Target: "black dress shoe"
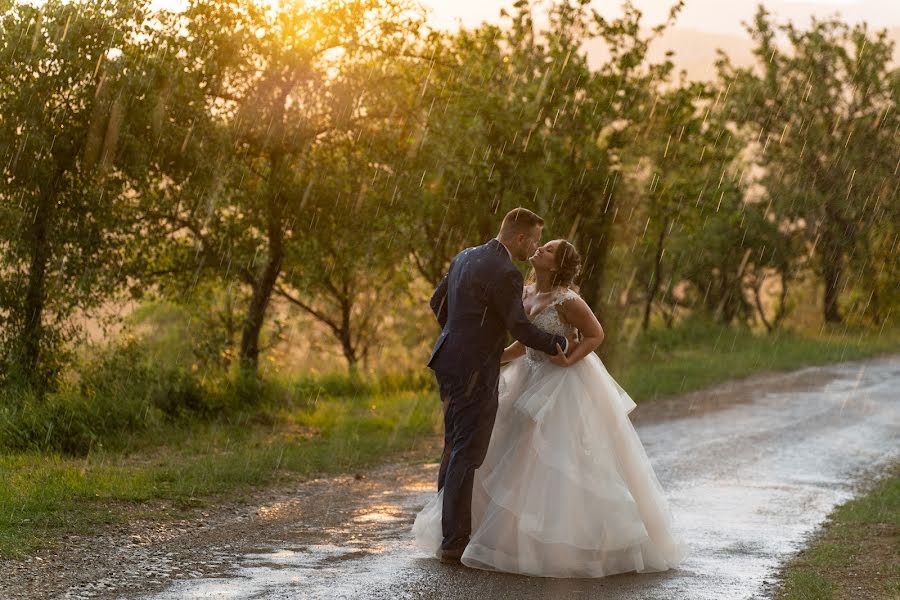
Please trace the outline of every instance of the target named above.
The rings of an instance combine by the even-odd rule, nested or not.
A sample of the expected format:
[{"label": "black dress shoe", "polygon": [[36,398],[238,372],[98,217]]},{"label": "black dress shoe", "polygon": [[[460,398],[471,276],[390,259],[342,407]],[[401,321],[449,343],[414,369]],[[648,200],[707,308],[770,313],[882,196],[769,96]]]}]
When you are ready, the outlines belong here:
[{"label": "black dress shoe", "polygon": [[446,564],[459,564],[463,553],[465,548],[451,549],[440,549],[440,562]]}]

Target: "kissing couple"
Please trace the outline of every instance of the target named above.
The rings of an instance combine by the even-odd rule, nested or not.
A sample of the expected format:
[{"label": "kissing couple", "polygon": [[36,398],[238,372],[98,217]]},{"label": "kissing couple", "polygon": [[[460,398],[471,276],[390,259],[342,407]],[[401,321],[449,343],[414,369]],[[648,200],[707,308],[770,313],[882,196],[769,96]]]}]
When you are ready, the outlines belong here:
[{"label": "kissing couple", "polygon": [[[458,253],[429,302],[442,330],[428,364],[435,372],[444,412],[444,448],[438,476],[438,490],[417,516],[412,530],[419,548],[446,563],[460,562],[468,567],[547,577],[599,577],[631,571],[662,571],[679,564],[686,550],[673,532],[673,520],[660,485],[628,415],[636,404],[610,375],[594,351],[604,339],[604,330],[574,285],[582,263],[576,247],[562,238],[540,245],[544,221],[532,211],[518,207],[505,215],[497,238]],[[533,272],[527,285],[514,260],[530,262]],[[514,343],[504,348],[509,333]]]}]

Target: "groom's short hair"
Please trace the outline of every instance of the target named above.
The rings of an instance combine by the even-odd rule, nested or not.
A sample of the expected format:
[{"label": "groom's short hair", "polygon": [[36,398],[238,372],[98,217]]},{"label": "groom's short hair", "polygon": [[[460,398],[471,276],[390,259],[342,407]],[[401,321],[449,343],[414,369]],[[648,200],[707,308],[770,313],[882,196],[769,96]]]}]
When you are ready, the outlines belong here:
[{"label": "groom's short hair", "polygon": [[523,233],[529,233],[536,226],[544,226],[544,220],[539,216],[526,208],[518,207],[508,212],[504,218],[500,230],[501,236],[514,236]]}]

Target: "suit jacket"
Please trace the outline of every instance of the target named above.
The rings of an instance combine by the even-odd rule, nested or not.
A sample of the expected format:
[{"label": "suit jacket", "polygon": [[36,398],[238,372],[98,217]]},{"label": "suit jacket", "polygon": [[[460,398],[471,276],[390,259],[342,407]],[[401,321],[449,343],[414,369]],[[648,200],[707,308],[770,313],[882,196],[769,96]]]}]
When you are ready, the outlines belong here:
[{"label": "suit jacket", "polygon": [[512,261],[506,248],[494,238],[483,245],[465,249],[454,258],[447,274],[436,288],[430,302],[431,307],[442,329],[428,364],[438,374],[454,375],[475,383],[495,388],[499,377],[500,359],[507,340],[507,332],[525,345],[551,355],[557,354],[556,345],[566,348],[567,341],[564,337],[550,334],[533,325],[526,316],[522,301],[524,279]]}]

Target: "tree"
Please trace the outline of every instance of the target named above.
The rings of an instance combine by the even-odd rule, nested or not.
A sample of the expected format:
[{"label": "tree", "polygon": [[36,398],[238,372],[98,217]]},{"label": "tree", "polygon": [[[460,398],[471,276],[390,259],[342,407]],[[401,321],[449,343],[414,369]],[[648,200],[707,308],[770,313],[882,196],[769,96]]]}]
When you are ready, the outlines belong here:
[{"label": "tree", "polygon": [[3,166],[0,187],[0,358],[7,372],[17,372],[41,394],[51,386],[62,364],[64,344],[78,332],[71,318],[74,312],[95,307],[125,285],[132,266],[125,246],[139,233],[135,226],[134,184],[145,171],[154,97],[147,93],[146,82],[154,80],[154,38],[145,1],[88,0],[76,2],[49,0],[39,6],[17,3],[3,13],[0,40],[0,148]]},{"label": "tree", "polygon": [[[704,193],[711,194],[723,172],[735,156],[736,148],[728,146],[722,138],[722,130],[711,126],[708,119],[712,99],[705,83],[687,84],[683,82],[678,86],[659,93],[640,135],[640,152],[645,156],[647,173],[642,173],[636,185],[641,191],[634,197],[639,206],[637,213],[644,222],[636,268],[639,281],[646,290],[643,303],[642,329],[649,328],[651,313],[665,276],[665,256],[669,239],[695,199],[700,200]],[[664,302],[672,303],[673,271],[669,276],[669,283],[662,291]]]},{"label": "tree", "polygon": [[[826,322],[841,322],[840,293],[844,289],[847,265],[856,255],[864,262],[879,251],[865,246],[872,242],[891,245],[891,235],[868,235],[872,231],[891,226],[896,233],[896,220],[887,219],[896,204],[897,75],[890,70],[893,46],[884,30],[871,34],[864,23],[851,27],[836,20],[813,20],[808,30],[800,30],[790,23],[776,25],[762,6],[748,30],[756,45],[757,66],[741,69],[734,67],[725,57],[719,62],[720,77],[730,90],[729,101],[732,119],[745,125],[747,136],[759,143],[759,162],[768,171],[764,184],[778,217],[791,220],[803,228],[823,283],[823,315]],[[785,36],[790,47],[785,51],[775,42],[778,36]]]},{"label": "tree", "polygon": [[[197,0],[180,16],[185,35],[179,39],[183,70],[180,76],[195,81],[205,109],[199,130],[192,130],[186,145],[205,146],[217,170],[205,191],[188,181],[182,186],[167,186],[156,195],[164,209],[158,218],[174,227],[168,260],[186,267],[191,247],[200,260],[195,270],[216,277],[236,277],[251,290],[242,328],[239,357],[242,372],[255,375],[260,351],[259,340],[271,299],[284,272],[303,269],[303,255],[289,249],[299,236],[309,236],[307,224],[316,217],[309,197],[316,193],[317,166],[313,156],[330,143],[344,143],[360,121],[385,118],[372,113],[364,97],[347,95],[343,78],[335,76],[374,56],[402,49],[417,29],[417,16],[395,0],[358,0],[317,4],[290,1],[273,8],[247,0]],[[287,265],[290,256],[299,258],[299,264]]]},{"label": "tree", "polygon": [[627,183],[633,188],[631,210],[641,227],[636,234],[634,276],[638,289],[646,290],[641,299],[643,304],[642,328],[647,330],[655,304],[668,325],[672,325],[677,309],[700,308],[727,324],[738,318],[748,322],[759,309],[759,317],[770,330],[784,317],[786,306],[783,296],[771,321],[767,321],[761,297],[762,286],[776,272],[781,275],[781,293],[785,295],[797,256],[790,229],[778,221],[770,206],[753,197],[752,189],[756,184],[748,173],[746,142],[736,132],[721,104],[727,91],[706,83],[683,83],[658,92],[635,149],[642,155],[642,169],[636,169]]},{"label": "tree", "polygon": [[[594,23],[590,35],[570,38],[569,43],[592,38],[605,47],[609,58],[593,71],[584,97],[590,100],[590,111],[586,106],[570,109],[571,121],[582,121],[584,125],[573,129],[582,132],[580,136],[571,136],[568,144],[570,155],[576,155],[582,148],[597,149],[568,179],[569,197],[562,205],[561,216],[565,221],[577,224],[576,242],[584,256],[584,273],[581,283],[581,294],[613,328],[620,329],[621,322],[612,293],[618,283],[614,274],[613,253],[623,222],[619,209],[623,172],[639,163],[642,156],[640,134],[651,115],[658,90],[669,81],[674,64],[668,59],[652,65],[647,59],[650,44],[672,24],[683,7],[683,2],[673,2],[666,21],[645,31],[642,12],[626,1],[621,17],[611,20],[592,10],[588,16]],[[605,344],[604,352],[610,352],[609,344]],[[556,53],[564,51],[565,44]]]},{"label": "tree", "polygon": [[[649,44],[674,17],[682,4],[675,4],[669,21],[645,36],[641,33],[641,13],[626,3],[624,17],[607,21],[582,0],[554,3],[547,12],[548,26],[539,29],[535,24],[536,3],[522,1],[515,3],[504,27],[491,25],[431,39],[431,65],[422,91],[429,111],[416,153],[417,176],[413,182],[423,199],[418,217],[424,226],[412,249],[421,273],[432,282],[440,279],[453,255],[463,246],[481,242],[493,235],[503,211],[518,205],[529,205],[548,219],[548,234],[572,236],[586,258],[581,291],[590,304],[604,312],[604,286],[609,284],[607,264],[614,238],[612,227],[616,215],[615,192],[625,152],[633,138],[632,125],[640,121],[652,97],[653,85],[664,79],[672,64],[648,65],[645,58]],[[589,67],[584,44],[598,41],[610,47],[610,58],[595,71]]]},{"label": "tree", "polygon": [[371,140],[365,144],[357,144],[354,137],[344,145],[322,148],[322,154],[310,158],[319,166],[315,189],[316,206],[308,211],[315,216],[303,225],[305,230],[289,248],[286,263],[290,265],[275,292],[327,327],[340,347],[351,373],[355,373],[360,362],[365,362],[376,343],[385,319],[399,304],[408,287],[411,273],[405,236],[405,219],[395,198],[396,184],[390,163],[379,163],[371,146],[380,142]]},{"label": "tree", "polygon": [[690,297],[684,302],[687,306],[700,308],[717,320],[729,325],[736,320],[748,322],[755,318],[758,304],[751,302],[751,294],[760,283],[761,277],[774,270],[793,257],[788,237],[780,231],[764,204],[746,202],[734,179],[723,194],[701,203],[701,207],[694,209],[691,216],[684,219],[685,227],[671,239],[671,252],[674,269],[674,281],[684,281],[690,284]]}]

